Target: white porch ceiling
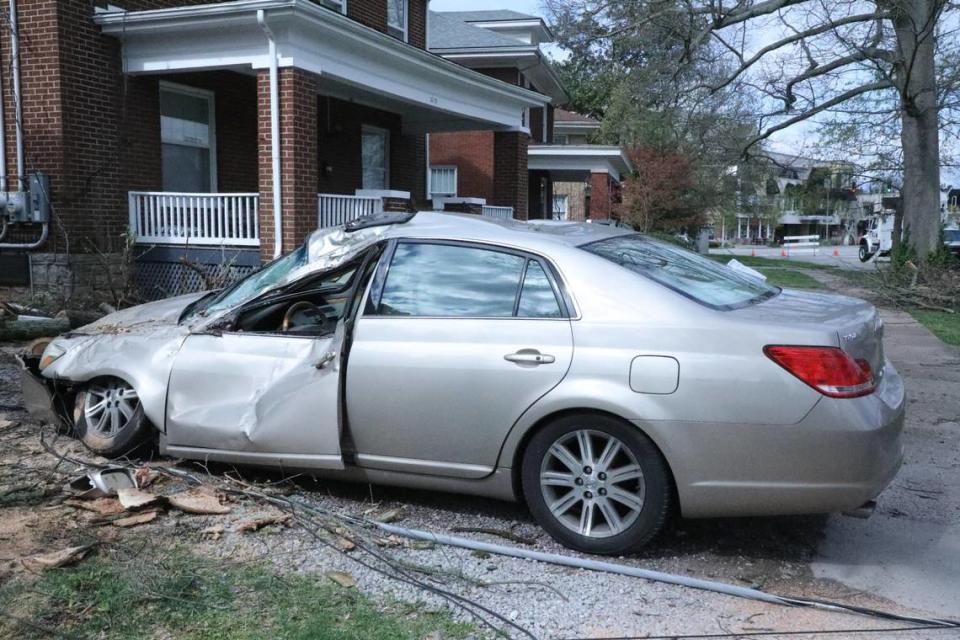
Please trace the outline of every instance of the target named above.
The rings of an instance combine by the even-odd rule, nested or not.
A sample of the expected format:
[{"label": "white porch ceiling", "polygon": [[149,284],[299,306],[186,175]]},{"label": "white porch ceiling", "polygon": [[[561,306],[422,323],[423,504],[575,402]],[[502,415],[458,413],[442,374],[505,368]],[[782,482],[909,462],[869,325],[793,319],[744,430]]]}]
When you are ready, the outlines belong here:
[{"label": "white porch ceiling", "polygon": [[622,176],[633,171],[632,164],[622,149],[614,146],[588,145],[530,145],[528,155],[528,170],[548,171],[567,177],[598,172],[607,173],[619,182]]},{"label": "white porch ceiling", "polygon": [[257,21],[258,10],[264,12],[265,21],[276,38],[280,66],[301,68],[320,75],[322,88],[329,95],[402,114],[405,133],[468,130],[526,130],[522,115],[525,108],[544,106],[551,98],[488,77],[404,43],[307,0],[243,0],[232,2],[145,11],[108,10],[96,13],[94,19],[104,33],[117,37],[122,43],[124,71],[131,74],[156,74],[219,69],[256,70],[269,68],[268,39]]}]

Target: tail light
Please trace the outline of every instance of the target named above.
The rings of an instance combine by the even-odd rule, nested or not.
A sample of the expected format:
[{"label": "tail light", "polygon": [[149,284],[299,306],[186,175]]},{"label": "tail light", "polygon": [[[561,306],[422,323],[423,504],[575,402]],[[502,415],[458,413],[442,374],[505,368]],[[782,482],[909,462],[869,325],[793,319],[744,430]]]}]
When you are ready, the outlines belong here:
[{"label": "tail light", "polygon": [[868,395],[876,389],[871,367],[866,360],[855,360],[841,349],[833,347],[798,346],[766,346],[763,352],[781,367],[805,383],[826,396],[836,398],[854,398]]}]

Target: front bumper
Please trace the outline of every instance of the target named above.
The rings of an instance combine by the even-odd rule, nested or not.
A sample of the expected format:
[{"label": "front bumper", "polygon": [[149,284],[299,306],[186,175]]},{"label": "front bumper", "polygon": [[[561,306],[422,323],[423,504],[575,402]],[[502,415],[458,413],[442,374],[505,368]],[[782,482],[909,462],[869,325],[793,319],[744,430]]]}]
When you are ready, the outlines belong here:
[{"label": "front bumper", "polygon": [[45,378],[40,374],[39,367],[40,356],[31,354],[21,354],[16,356],[21,367],[20,376],[22,396],[25,408],[31,416],[44,423],[55,424],[63,426],[69,424],[70,407],[65,395],[56,389],[53,382]]},{"label": "front bumper", "polygon": [[895,477],[903,460],[902,432],[905,418],[905,394],[902,380],[892,365],[887,362],[878,390],[869,396],[853,399],[822,398],[803,420],[794,425],[672,424],[673,439],[681,433],[686,455],[673,456],[665,452],[674,470],[683,516],[690,517],[760,516],[841,512],[855,510],[879,495]]}]

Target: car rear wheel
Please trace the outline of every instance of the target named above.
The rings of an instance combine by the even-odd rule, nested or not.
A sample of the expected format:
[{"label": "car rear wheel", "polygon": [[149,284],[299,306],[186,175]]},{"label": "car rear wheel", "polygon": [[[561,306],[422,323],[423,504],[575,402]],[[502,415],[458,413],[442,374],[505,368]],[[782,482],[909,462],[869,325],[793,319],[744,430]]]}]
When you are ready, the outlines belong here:
[{"label": "car rear wheel", "polygon": [[535,434],[525,451],[522,466],[523,491],[530,510],[544,529],[560,543],[579,551],[598,554],[621,554],[643,547],[660,531],[667,519],[671,505],[671,484],[666,464],[656,446],[636,428],[612,417],[589,414],[562,417]]},{"label": "car rear wheel", "polygon": [[144,413],[137,393],[129,384],[119,378],[103,377],[90,382],[76,396],[74,414],[76,435],[90,450],[107,457],[118,457],[132,453],[147,441],[152,433],[152,428]]}]

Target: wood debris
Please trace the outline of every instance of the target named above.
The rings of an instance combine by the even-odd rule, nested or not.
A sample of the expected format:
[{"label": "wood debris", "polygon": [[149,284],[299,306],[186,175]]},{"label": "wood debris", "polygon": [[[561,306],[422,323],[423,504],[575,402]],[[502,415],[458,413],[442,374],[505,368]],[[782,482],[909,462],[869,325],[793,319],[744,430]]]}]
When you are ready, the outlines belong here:
[{"label": "wood debris", "polygon": [[239,523],[236,528],[236,531],[241,533],[246,532],[253,532],[270,525],[276,525],[289,526],[292,521],[293,515],[279,512],[278,513],[266,515],[245,520]]},{"label": "wood debris", "polygon": [[373,518],[376,521],[386,524],[398,521],[401,516],[403,507],[388,510]]},{"label": "wood debris", "polygon": [[159,472],[153,469],[148,464],[137,469],[134,473],[136,484],[140,489],[144,489],[155,483],[161,476]]},{"label": "wood debris", "polygon": [[76,546],[56,551],[34,555],[21,560],[22,565],[29,571],[37,573],[50,569],[65,566],[79,561],[84,558],[95,545],[89,544],[88,545]]},{"label": "wood debris", "polygon": [[115,527],[128,528],[151,522],[157,518],[159,514],[159,510],[151,510],[137,513],[133,515],[115,520],[112,523]]},{"label": "wood debris", "polygon": [[335,571],[330,571],[325,574],[332,581],[344,588],[353,588],[357,586],[357,580],[353,575],[347,572]]},{"label": "wood debris", "polygon": [[221,524],[216,524],[206,528],[201,531],[201,535],[215,541],[220,539],[225,532],[225,527]]},{"label": "wood debris", "polygon": [[203,515],[220,515],[230,513],[232,508],[222,504],[217,493],[203,487],[199,487],[168,496],[167,500],[171,506],[187,513]]},{"label": "wood debris", "polygon": [[117,499],[104,497],[90,500],[67,500],[63,503],[68,506],[92,512],[102,516],[116,515],[125,511],[124,507]]},{"label": "wood debris", "polygon": [[118,499],[121,505],[126,509],[136,509],[160,502],[162,497],[142,490],[137,488],[122,488],[118,490]]}]

